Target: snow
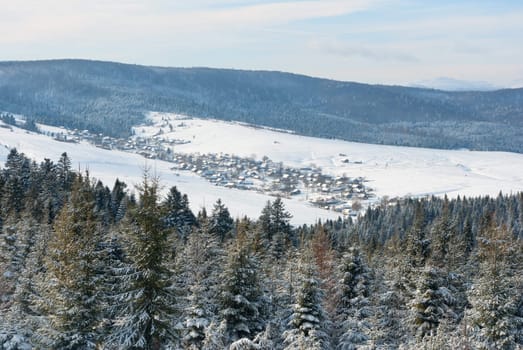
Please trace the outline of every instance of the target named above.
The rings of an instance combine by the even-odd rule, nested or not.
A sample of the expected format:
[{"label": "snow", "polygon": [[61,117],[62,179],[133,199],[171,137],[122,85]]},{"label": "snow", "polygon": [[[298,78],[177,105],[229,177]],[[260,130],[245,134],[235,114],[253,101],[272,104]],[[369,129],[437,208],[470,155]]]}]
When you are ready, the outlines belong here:
[{"label": "snow", "polygon": [[[501,191],[505,193],[523,191],[523,155],[509,152],[485,152],[462,150],[445,150],[368,144],[336,140],[315,138],[251,127],[239,124],[214,120],[206,120],[160,113],[150,113],[149,118],[155,125],[136,127],[137,134],[152,135],[157,132],[162,119],[171,119],[175,130],[171,133],[164,127],[161,137],[191,140],[191,143],[173,146],[176,152],[227,153],[260,159],[265,155],[274,161],[280,161],[290,166],[303,167],[314,165],[322,167],[325,173],[336,175],[346,174],[351,177],[364,177],[370,181],[367,185],[373,188],[378,196],[400,197],[408,195],[417,196],[446,194],[450,197],[461,195],[471,196],[488,195],[496,195]],[[347,157],[350,163],[342,163]],[[184,127],[175,127],[182,122]]]},{"label": "snow", "polygon": [[[74,168],[83,171],[88,169],[91,176],[102,181],[111,188],[117,178],[132,186],[140,183],[144,167],[150,167],[159,177],[166,193],[171,186],[177,186],[180,191],[188,194],[192,211],[196,212],[205,206],[210,211],[214,203],[220,198],[227,207],[233,217],[241,217],[246,215],[257,219],[268,200],[274,201],[273,197],[252,192],[215,186],[198,176],[189,172],[174,172],[169,169],[174,165],[167,162],[155,160],[147,160],[139,155],[121,151],[100,149],[86,142],[72,143],[59,142],[47,136],[31,133],[15,127],[11,130],[0,127],[0,166],[4,164],[11,148],[15,147],[30,158],[39,162],[46,158],[57,161],[62,153],[66,152],[71,159]],[[306,223],[311,224],[320,219],[336,219],[340,214],[314,207],[305,202],[292,199],[288,200],[284,199],[285,206],[293,215],[291,222],[296,225]]]},{"label": "snow", "polygon": [[[289,166],[300,167],[320,166],[323,172],[337,176],[345,174],[351,177],[363,177],[370,181],[365,184],[373,189],[379,198],[385,196],[391,197],[437,195],[458,196],[497,195],[500,191],[507,193],[523,191],[523,154],[503,152],[479,152],[463,150],[442,150],[366,144],[308,137],[222,121],[183,117],[172,114],[149,113],[152,125],[135,127],[136,134],[150,136],[157,134],[161,126],[163,133],[159,136],[168,139],[187,140],[191,143],[173,145],[174,152],[226,153],[259,159],[265,156]],[[61,142],[16,128],[8,129],[0,127],[0,163],[4,163],[10,148],[15,147],[37,161],[47,158],[57,161],[63,151],[68,152],[75,168],[83,170],[88,169],[91,175],[111,187],[117,177],[130,185],[139,183],[144,166],[149,166],[159,175],[165,191],[175,184],[182,193],[187,193],[193,210],[198,211],[204,206],[210,209],[219,197],[229,209],[233,217],[247,216],[257,218],[268,200],[274,200],[274,197],[252,192],[215,186],[190,172],[173,172],[171,163],[155,160],[148,160],[136,154],[98,148],[84,142],[78,144]],[[293,215],[292,224],[313,223],[319,219],[336,218],[340,214],[313,207],[299,197],[284,200],[286,207]],[[171,133],[166,123],[171,123],[174,129]],[[59,131],[53,128],[44,127],[49,131]]]}]

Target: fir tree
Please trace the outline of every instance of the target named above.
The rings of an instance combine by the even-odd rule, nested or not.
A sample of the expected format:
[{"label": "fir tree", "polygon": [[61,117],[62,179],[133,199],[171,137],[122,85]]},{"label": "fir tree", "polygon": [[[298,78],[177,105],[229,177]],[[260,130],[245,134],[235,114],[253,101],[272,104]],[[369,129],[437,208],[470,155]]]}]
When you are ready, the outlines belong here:
[{"label": "fir tree", "polygon": [[456,302],[454,297],[448,288],[446,288],[443,276],[443,272],[433,267],[426,267],[419,281],[419,284],[415,294],[415,297],[411,305],[413,313],[413,322],[417,336],[421,338],[427,335],[434,336],[437,332],[439,324],[445,320],[456,321],[457,315],[453,312],[452,307]]},{"label": "fir tree", "polygon": [[16,149],[12,149],[7,157],[5,165],[4,178],[3,195],[0,199],[2,203],[2,210],[4,218],[8,215],[12,215],[19,216],[24,207],[24,197],[30,185],[30,161],[23,153],[19,153]]},{"label": "fir tree", "polygon": [[337,331],[335,334],[339,339],[338,349],[346,350],[355,349],[364,345],[370,338],[368,334],[371,327],[370,323],[368,319],[373,314],[369,307],[370,302],[368,299],[370,291],[370,275],[368,267],[365,264],[358,248],[352,247],[342,257],[340,272],[341,278],[336,287],[336,296],[337,306],[334,320]]},{"label": "fir tree", "polygon": [[219,303],[221,316],[226,323],[227,331],[227,340],[234,341],[245,337],[251,339],[260,331],[263,329],[265,321],[265,302],[259,274],[257,261],[251,250],[245,234],[241,233],[229,250],[227,263],[221,277],[222,282],[220,288]]},{"label": "fir tree", "polygon": [[167,227],[175,229],[179,236],[185,239],[189,234],[196,223],[196,218],[189,207],[189,201],[186,194],[182,195],[174,185],[170,190],[164,203],[165,216],[164,220]]},{"label": "fir tree", "polygon": [[475,280],[471,293],[471,300],[473,308],[470,316],[473,327],[473,337],[481,342],[483,348],[512,349],[523,346],[523,322],[522,303],[523,283],[520,276],[523,260],[521,241],[516,242],[506,227],[496,227],[492,220],[479,239],[478,257],[480,261],[480,272]]},{"label": "fir tree", "polygon": [[69,192],[71,188],[72,184],[74,180],[75,174],[72,170],[71,165],[71,160],[65,151],[63,152],[60,158],[57,163],[57,168],[58,180],[60,184],[61,189],[65,192]]},{"label": "fir tree", "polygon": [[222,244],[234,228],[234,221],[230,215],[229,211],[221,201],[221,199],[218,199],[214,206],[213,210],[209,219],[210,225],[210,232],[216,236],[219,240]]},{"label": "fir tree", "polygon": [[450,249],[450,242],[456,234],[456,231],[451,222],[449,210],[449,201],[445,198],[441,215],[435,222],[431,231],[431,248],[430,252],[431,256],[431,263],[437,267],[443,267],[448,259]]},{"label": "fir tree", "polygon": [[200,348],[204,341],[205,337],[205,331],[214,319],[217,309],[216,301],[218,292],[215,287],[218,283],[218,274],[222,271],[217,267],[221,265],[222,255],[222,251],[219,247],[215,237],[209,231],[208,219],[202,219],[198,228],[195,228],[189,237],[184,252],[183,264],[185,268],[185,272],[187,276],[185,282],[190,294],[188,298],[189,304],[187,308],[186,313],[184,344],[188,347]]},{"label": "fir tree", "polygon": [[176,295],[173,285],[173,273],[167,264],[167,260],[169,253],[169,231],[165,229],[162,220],[163,215],[158,200],[158,182],[156,178],[151,179],[146,171],[139,189],[139,203],[130,215],[127,254],[129,266],[117,269],[120,292],[115,295],[116,311],[115,329],[108,342],[108,346],[123,349],[139,349],[156,350],[177,342],[178,337],[175,327],[178,315]]},{"label": "fir tree", "polygon": [[300,349],[321,350],[330,348],[330,343],[327,330],[325,328],[326,315],[323,309],[322,304],[323,292],[320,288],[320,284],[317,275],[316,267],[313,262],[312,254],[309,249],[302,258],[301,265],[302,282],[297,292],[293,315],[288,325],[289,329],[283,333],[285,349]]},{"label": "fir tree", "polygon": [[98,296],[98,281],[100,277],[97,274],[98,267],[97,248],[100,241],[96,218],[94,212],[94,195],[89,183],[89,178],[79,176],[75,181],[69,202],[64,207],[60,212],[54,224],[52,236],[48,246],[49,250],[46,261],[47,274],[44,283],[40,285],[40,291],[44,297],[41,302],[50,327],[42,330],[43,337],[39,340],[46,347],[65,349],[94,349],[98,342],[97,327],[100,317],[100,311],[97,304]]},{"label": "fir tree", "polygon": [[127,185],[121,181],[117,178],[111,192],[110,209],[112,216],[117,223],[124,217],[126,209],[127,195],[126,191]]},{"label": "fir tree", "polygon": [[292,216],[285,208],[282,199],[278,196],[272,204],[270,212],[270,222],[269,226],[272,238],[271,247],[272,254],[277,258],[281,258],[288,249],[290,247],[296,244],[296,238],[294,237],[292,228],[289,223]]},{"label": "fir tree", "polygon": [[271,217],[271,224],[273,232],[277,233],[280,232],[286,236],[290,236],[291,232],[290,226],[289,222],[292,216],[285,208],[284,204],[280,196],[277,197],[272,204]]},{"label": "fir tree", "polygon": [[267,201],[267,203],[262,210],[261,214],[258,220],[258,229],[261,234],[266,245],[267,245],[272,241],[272,237],[274,232],[272,221],[272,206],[271,201]]}]

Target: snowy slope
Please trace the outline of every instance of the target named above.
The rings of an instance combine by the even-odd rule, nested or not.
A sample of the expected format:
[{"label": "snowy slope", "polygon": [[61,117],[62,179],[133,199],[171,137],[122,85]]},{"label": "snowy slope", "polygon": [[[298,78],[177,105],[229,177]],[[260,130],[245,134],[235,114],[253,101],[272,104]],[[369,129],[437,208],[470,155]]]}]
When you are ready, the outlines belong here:
[{"label": "snowy slope", "polygon": [[[92,176],[102,181],[111,188],[116,178],[125,181],[128,185],[139,184],[144,166],[149,166],[159,175],[165,190],[175,185],[182,192],[188,194],[192,209],[196,212],[204,206],[209,210],[217,199],[221,198],[223,202],[229,209],[233,217],[247,216],[255,218],[259,216],[263,207],[268,200],[274,200],[274,198],[252,192],[218,187],[189,172],[180,172],[178,176],[171,170],[172,164],[167,162],[147,160],[136,154],[118,151],[110,151],[95,147],[87,143],[74,144],[55,141],[49,137],[32,133],[16,128],[8,129],[0,127],[0,165],[4,163],[11,147],[15,147],[29,157],[38,161],[48,158],[56,162],[63,152],[67,152],[72,160],[74,168],[83,170],[88,169]],[[318,219],[337,218],[340,214],[312,207],[306,202],[294,200],[284,200],[286,207],[295,217],[290,221],[294,224],[313,223]]]},{"label": "snowy slope", "polygon": [[[136,128],[137,134],[154,135],[161,128],[163,133],[160,137],[191,140],[188,144],[174,146],[175,152],[228,153],[244,156],[254,156],[259,159],[265,155],[275,161],[281,161],[291,166],[299,167],[314,164],[323,168],[324,172],[336,175],[345,174],[351,177],[365,177],[378,196],[387,196],[392,197],[409,195],[418,196],[431,194],[457,196],[497,195],[501,190],[505,193],[523,191],[523,154],[503,152],[479,152],[463,150],[443,150],[376,145],[307,137],[250,127],[239,124],[213,120],[205,120],[158,113],[150,113],[150,120],[155,124]],[[174,128],[173,132],[165,125],[170,123]],[[348,158],[349,164],[341,163]]]},{"label": "snowy slope", "polygon": [[[497,195],[501,190],[505,193],[523,191],[523,155],[516,153],[456,151],[374,145],[306,137],[220,121],[189,118],[167,114],[151,113],[150,118],[153,125],[136,127],[136,135],[153,136],[162,129],[161,137],[168,139],[189,140],[187,144],[173,146],[174,152],[227,153],[260,159],[265,155],[272,159],[296,167],[315,165],[322,167],[325,173],[355,177],[361,176],[366,178],[378,197],[387,196],[391,197],[408,195],[419,196],[431,194],[457,196]],[[189,172],[180,172],[178,176],[171,170],[172,164],[168,162],[147,160],[133,153],[105,150],[86,143],[75,144],[58,142],[42,135],[31,134],[16,128],[11,131],[0,127],[0,162],[4,162],[10,147],[16,147],[39,162],[45,157],[56,161],[65,150],[72,159],[75,167],[83,169],[88,168],[91,174],[111,187],[117,177],[131,185],[139,182],[143,168],[146,164],[156,170],[167,190],[173,184],[189,196],[192,208],[196,211],[205,205],[208,209],[220,197],[235,216],[258,217],[265,202],[274,198],[253,192],[217,187]],[[310,206],[307,202],[296,198],[285,201],[287,208],[294,214],[293,224],[312,223],[318,219],[337,218],[338,214]],[[174,127],[171,133],[168,123]],[[349,158],[349,164],[342,162]],[[61,130],[53,128],[54,133]]]}]

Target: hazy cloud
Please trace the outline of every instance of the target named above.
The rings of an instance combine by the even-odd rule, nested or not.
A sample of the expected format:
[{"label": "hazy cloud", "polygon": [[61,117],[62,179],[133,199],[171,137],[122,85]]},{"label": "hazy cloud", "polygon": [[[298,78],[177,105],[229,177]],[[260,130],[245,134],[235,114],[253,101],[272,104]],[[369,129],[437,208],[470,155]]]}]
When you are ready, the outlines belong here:
[{"label": "hazy cloud", "polygon": [[[103,31],[107,36],[113,35],[115,30],[130,33],[156,34],[198,32],[213,30],[217,31],[247,27],[284,24],[309,19],[338,16],[367,9],[378,1],[372,0],[316,0],[279,2],[235,1],[224,1],[214,2],[214,6],[209,7],[209,1],[196,1],[197,7],[193,2],[190,7],[176,6],[177,2],[171,2],[160,0],[147,1],[127,0],[103,1],[99,0],[83,1],[76,0],[8,1],[0,0],[2,11],[0,15],[0,32],[11,34],[0,36],[0,42],[9,42],[37,40],[50,36],[55,38],[68,37],[74,34],[88,34],[92,31],[97,32]],[[229,6],[215,6],[218,4]]]},{"label": "hazy cloud", "polygon": [[315,39],[310,41],[308,46],[312,49],[317,50],[324,53],[336,55],[344,57],[359,57],[379,61],[415,62],[420,61],[417,57],[394,49],[371,47],[360,44],[353,44],[335,40],[321,40]]},{"label": "hazy cloud", "polygon": [[462,41],[458,41],[460,42],[454,42],[452,46],[452,50],[456,52],[456,53],[469,55],[488,54],[490,50],[483,46],[481,46],[477,44],[472,44],[468,42]]}]

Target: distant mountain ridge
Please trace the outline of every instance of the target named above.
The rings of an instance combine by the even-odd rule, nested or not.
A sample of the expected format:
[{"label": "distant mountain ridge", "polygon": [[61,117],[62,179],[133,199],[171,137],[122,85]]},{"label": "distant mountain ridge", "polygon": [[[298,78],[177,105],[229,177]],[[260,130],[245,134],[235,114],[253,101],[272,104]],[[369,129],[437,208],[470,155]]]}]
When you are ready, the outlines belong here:
[{"label": "distant mountain ridge", "polygon": [[23,114],[42,122],[99,132],[115,136],[124,136],[130,134],[131,126],[143,121],[146,111],[160,111],[182,113],[195,116],[238,121],[277,128],[287,129],[306,135],[372,143],[444,148],[461,148],[523,152],[523,88],[482,91],[453,92],[411,87],[376,85],[322,79],[282,72],[200,68],[170,68],[133,65],[119,63],[69,59],[65,60],[0,62],[0,111]]},{"label": "distant mountain ridge", "polygon": [[463,80],[446,77],[439,77],[434,79],[424,80],[408,85],[413,87],[443,90],[448,91],[491,91],[503,89],[501,87],[497,86],[485,81],[473,81]]}]

